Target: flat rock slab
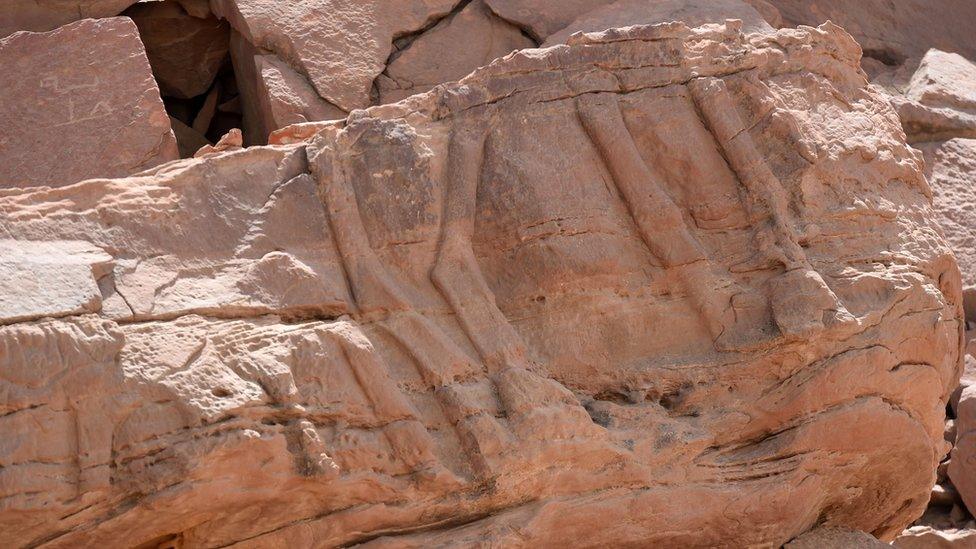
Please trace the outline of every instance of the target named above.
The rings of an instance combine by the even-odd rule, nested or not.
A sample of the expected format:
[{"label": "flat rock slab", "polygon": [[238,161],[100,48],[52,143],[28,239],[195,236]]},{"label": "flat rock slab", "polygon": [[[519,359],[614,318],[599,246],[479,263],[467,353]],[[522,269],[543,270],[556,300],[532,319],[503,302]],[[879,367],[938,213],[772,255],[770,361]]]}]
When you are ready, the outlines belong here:
[{"label": "flat rock slab", "polygon": [[88,243],[79,241],[24,241],[0,240],[0,325],[49,316],[54,317],[96,312],[101,306],[101,297],[96,278],[111,271],[112,257]]},{"label": "flat rock slab", "polygon": [[0,187],[61,186],[92,178],[124,176],[179,158],[176,142],[135,24],[128,18],[83,20],[47,33],[16,33],[0,41],[0,86],[4,99],[0,104]]},{"label": "flat rock slab", "polygon": [[85,18],[103,18],[117,15],[138,0],[4,0],[0,20],[0,39],[17,31],[28,31],[43,32],[52,30],[60,26]]}]

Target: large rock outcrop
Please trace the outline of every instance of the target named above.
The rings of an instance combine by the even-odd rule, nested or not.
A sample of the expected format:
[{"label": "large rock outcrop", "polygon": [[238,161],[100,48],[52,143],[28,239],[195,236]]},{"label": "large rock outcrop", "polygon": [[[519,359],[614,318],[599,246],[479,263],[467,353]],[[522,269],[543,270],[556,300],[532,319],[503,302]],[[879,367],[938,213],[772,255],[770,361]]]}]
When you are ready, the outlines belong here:
[{"label": "large rock outcrop", "polygon": [[72,22],[87,18],[103,18],[117,15],[139,0],[5,0],[0,7],[0,39],[17,31],[28,31],[41,32],[50,31]]},{"label": "large rock outcrop", "polygon": [[176,142],[137,29],[129,18],[86,19],[46,33],[20,32],[0,40],[0,88],[3,92],[0,113],[0,188],[43,185],[61,186],[96,177],[123,177],[179,157]]},{"label": "large rock outcrop", "polygon": [[[783,544],[818,524],[862,530],[889,540],[923,511],[942,455],[944,406],[959,375],[962,319],[959,271],[934,221],[920,156],[905,144],[895,112],[858,69],[860,48],[835,25],[745,37],[734,24],[697,29],[673,24],[577,36],[561,47],[518,51],[453,84],[325,126],[308,142],[240,150],[172,163],[128,179],[88,181],[60,189],[10,190],[0,195],[0,234],[7,250],[44,246],[46,263],[64,263],[65,295],[0,309],[0,392],[0,545],[98,546],[124,538],[130,545],[379,547],[631,545],[734,546]],[[55,271],[21,251],[0,259],[12,279],[53,281]]]}]

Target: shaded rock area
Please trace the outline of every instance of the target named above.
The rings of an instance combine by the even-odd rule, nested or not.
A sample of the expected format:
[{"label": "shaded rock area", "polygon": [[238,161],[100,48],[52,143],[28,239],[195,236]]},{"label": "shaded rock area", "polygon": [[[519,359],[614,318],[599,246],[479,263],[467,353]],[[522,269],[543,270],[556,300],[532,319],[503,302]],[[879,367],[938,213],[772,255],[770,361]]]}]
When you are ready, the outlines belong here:
[{"label": "shaded rock area", "polygon": [[84,19],[45,33],[16,33],[0,40],[0,88],[3,97],[0,108],[0,188],[46,185],[61,186],[96,177],[122,177],[178,158],[177,145],[135,24],[128,18]]},{"label": "shaded rock area", "polygon": [[[925,511],[944,455],[945,409],[961,372],[964,322],[960,272],[935,219],[921,154],[909,147],[889,98],[866,81],[854,39],[834,25],[746,35],[736,22],[693,29],[677,22],[575,35],[556,48],[520,50],[426,93],[353,113],[289,144],[241,148],[245,137],[233,130],[194,158],[165,164],[127,178],[90,180],[60,188],[22,188],[0,192],[0,222],[6,279],[61,282],[62,292],[41,303],[19,298],[0,303],[1,404],[0,444],[0,545],[193,547],[774,546],[811,539],[892,540]],[[255,17],[257,3],[238,2],[230,23],[247,45],[268,49],[299,74],[328,57],[305,56],[309,42],[277,42],[276,28],[308,20]],[[448,21],[453,7],[421,5],[377,35],[393,47],[397,28],[454,23],[470,3]],[[313,3],[278,4],[267,9],[309,10]],[[197,112],[221,111],[207,95]]]}]

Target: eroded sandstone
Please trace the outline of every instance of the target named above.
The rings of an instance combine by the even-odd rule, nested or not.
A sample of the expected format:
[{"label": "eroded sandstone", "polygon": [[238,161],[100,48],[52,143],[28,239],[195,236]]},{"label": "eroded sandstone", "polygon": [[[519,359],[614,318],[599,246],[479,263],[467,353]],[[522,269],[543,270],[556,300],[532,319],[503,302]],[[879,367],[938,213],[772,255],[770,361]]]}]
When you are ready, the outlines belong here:
[{"label": "eroded sandstone", "polygon": [[[294,135],[293,144],[237,149],[239,134],[225,141],[229,150],[162,166],[129,178],[89,180],[66,188],[9,190],[0,194],[0,235],[11,247],[46,241],[51,260],[70,264],[79,289],[45,309],[4,312],[0,334],[4,407],[0,412],[0,452],[0,545],[71,547],[113,542],[249,547],[362,545],[370,547],[637,545],[716,546],[780,545],[819,525],[859,530],[890,540],[924,510],[942,456],[944,407],[960,374],[963,321],[959,270],[934,220],[920,155],[906,145],[897,114],[859,69],[860,47],[835,25],[745,36],[733,23],[694,30],[678,23],[572,36],[568,45],[516,52],[452,84]],[[36,264],[14,260],[10,276],[31,277]]]},{"label": "eroded sandstone", "polygon": [[47,33],[16,33],[0,40],[0,88],[3,92],[0,110],[0,188],[46,185],[61,186],[96,177],[123,177],[178,158],[177,144],[136,27],[129,18],[86,19]]}]

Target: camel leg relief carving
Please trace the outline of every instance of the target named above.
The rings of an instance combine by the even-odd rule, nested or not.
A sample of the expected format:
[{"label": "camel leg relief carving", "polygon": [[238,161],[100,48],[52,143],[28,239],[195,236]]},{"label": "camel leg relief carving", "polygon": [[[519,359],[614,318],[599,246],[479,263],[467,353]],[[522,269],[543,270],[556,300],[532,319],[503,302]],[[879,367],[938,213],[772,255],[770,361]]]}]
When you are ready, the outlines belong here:
[{"label": "camel leg relief carving", "polygon": [[823,330],[825,320],[847,321],[853,318],[808,260],[795,231],[790,227],[788,195],[762,155],[740,116],[736,105],[724,82],[717,78],[700,78],[689,82],[688,87],[706,125],[719,143],[732,170],[736,173],[744,188],[746,206],[754,220],[758,219],[761,224],[757,238],[760,251],[783,265],[786,271],[772,280],[770,300],[775,321],[784,335],[795,338],[807,338]]}]

